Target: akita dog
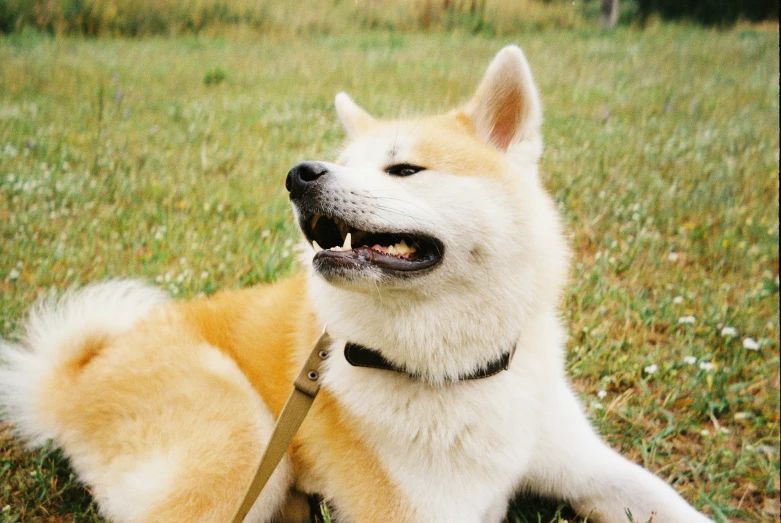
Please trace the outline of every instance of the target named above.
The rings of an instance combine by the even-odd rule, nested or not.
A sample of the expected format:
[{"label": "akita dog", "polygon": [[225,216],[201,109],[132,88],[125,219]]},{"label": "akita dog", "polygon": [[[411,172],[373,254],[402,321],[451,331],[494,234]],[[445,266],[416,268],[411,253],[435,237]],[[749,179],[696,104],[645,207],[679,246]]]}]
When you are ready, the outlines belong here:
[{"label": "akita dog", "polygon": [[78,475],[92,490],[103,514],[117,522],[227,522],[239,504],[297,372],[326,325],[334,344],[322,368],[322,392],[246,521],[305,521],[305,492],[323,495],[341,522],[501,522],[511,498],[521,490],[564,499],[592,521],[625,522],[630,511],[636,521],[696,523],[708,521],[660,479],[614,452],[596,436],[569,385],[564,370],[565,335],[557,309],[569,259],[559,218],[537,175],[542,149],[540,100],[527,62],[519,47],[509,46],[497,53],[472,99],[463,108],[431,118],[378,121],[343,94],[336,95],[336,109],[350,139],[336,162],[303,162],[287,174],[286,185],[302,235],[301,277],[184,302],[170,302],[161,291],[137,282],[117,281],[96,285],[33,309],[21,345],[3,344],[0,388],[10,421],[32,447],[51,440],[65,452]]}]

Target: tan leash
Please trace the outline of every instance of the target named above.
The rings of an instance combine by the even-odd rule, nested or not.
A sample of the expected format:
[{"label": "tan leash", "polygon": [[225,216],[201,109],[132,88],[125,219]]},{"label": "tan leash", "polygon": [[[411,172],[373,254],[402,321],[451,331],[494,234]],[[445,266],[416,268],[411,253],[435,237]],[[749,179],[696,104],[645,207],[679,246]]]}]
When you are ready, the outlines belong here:
[{"label": "tan leash", "polygon": [[232,518],[230,523],[242,523],[248,513],[272,474],[287,451],[289,446],[311,407],[320,389],[320,364],[327,357],[331,342],[329,335],[324,331],[317,342],[302,369],[294,381],[294,387],[283,408],[278,418],[268,444],[258,466],[257,470],[240,506]]}]

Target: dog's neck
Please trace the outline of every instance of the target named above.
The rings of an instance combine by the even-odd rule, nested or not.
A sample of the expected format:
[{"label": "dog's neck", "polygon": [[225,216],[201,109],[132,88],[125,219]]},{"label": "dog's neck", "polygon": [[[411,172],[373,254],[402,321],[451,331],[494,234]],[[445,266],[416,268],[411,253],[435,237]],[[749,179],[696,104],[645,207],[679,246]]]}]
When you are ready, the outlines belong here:
[{"label": "dog's neck", "polygon": [[334,338],[368,347],[380,353],[391,365],[434,385],[457,381],[462,377],[472,375],[502,359],[511,347],[515,347],[528,315],[518,300],[505,295],[487,298],[485,293],[467,293],[457,296],[419,298],[405,298],[404,294],[383,293],[382,296],[361,294],[334,288],[324,282],[315,280],[310,287],[310,294],[317,312]]}]

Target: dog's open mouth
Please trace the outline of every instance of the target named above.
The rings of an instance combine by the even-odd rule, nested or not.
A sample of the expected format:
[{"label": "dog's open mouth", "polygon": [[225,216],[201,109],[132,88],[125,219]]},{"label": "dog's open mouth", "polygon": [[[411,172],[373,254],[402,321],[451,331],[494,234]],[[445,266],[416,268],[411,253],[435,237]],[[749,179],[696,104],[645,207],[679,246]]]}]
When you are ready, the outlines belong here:
[{"label": "dog's open mouth", "polygon": [[441,242],[434,238],[414,233],[382,232],[372,232],[359,229],[338,218],[315,214],[302,220],[301,227],[307,239],[315,250],[314,262],[316,267],[322,264],[347,268],[360,268],[369,264],[391,271],[417,271],[431,268],[441,260],[443,249]]}]

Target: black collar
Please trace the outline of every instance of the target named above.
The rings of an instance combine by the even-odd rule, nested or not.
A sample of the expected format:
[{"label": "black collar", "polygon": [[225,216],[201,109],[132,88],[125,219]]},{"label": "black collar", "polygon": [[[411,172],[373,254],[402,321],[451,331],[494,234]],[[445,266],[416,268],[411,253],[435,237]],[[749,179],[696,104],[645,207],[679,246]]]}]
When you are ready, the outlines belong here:
[{"label": "black collar", "polygon": [[[349,342],[345,345],[344,354],[346,359],[353,367],[360,367],[373,368],[401,373],[418,380],[423,377],[417,373],[412,373],[388,360],[379,352],[361,345]],[[469,374],[460,376],[455,381],[482,379],[495,375],[504,370],[508,370],[516,349],[517,341],[513,341],[509,349],[503,352],[500,357],[490,362],[486,365]]]}]

